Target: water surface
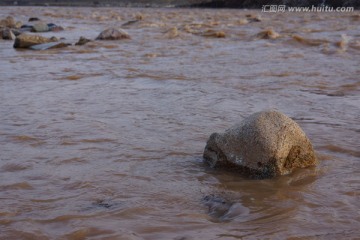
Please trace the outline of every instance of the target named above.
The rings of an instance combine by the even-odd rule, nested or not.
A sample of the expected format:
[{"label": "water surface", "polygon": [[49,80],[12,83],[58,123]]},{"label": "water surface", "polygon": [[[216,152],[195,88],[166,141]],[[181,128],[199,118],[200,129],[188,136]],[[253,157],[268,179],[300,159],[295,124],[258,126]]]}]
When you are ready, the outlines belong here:
[{"label": "water surface", "polygon": [[[5,239],[309,239],[354,239],[360,235],[359,193],[360,171],[359,159],[360,113],[360,13],[334,13],[262,14],[258,11],[239,10],[78,8],[0,7],[0,19],[10,15],[25,23],[29,17],[37,17],[64,27],[66,31],[41,35],[64,37],[66,42],[74,43],[82,36],[93,39],[106,27],[119,27],[130,20],[140,21],[124,26],[132,40],[93,42],[86,45],[44,51],[16,50],[9,41],[0,41],[1,66],[0,89],[0,238]],[[280,110],[298,122],[312,141],[320,162],[319,167],[297,171],[291,175],[269,180],[248,180],[233,174],[210,169],[202,164],[202,152],[211,133],[223,131],[252,113],[269,108]],[[217,206],[207,203],[205,196],[220,199]],[[253,21],[260,13],[262,22]]]}]

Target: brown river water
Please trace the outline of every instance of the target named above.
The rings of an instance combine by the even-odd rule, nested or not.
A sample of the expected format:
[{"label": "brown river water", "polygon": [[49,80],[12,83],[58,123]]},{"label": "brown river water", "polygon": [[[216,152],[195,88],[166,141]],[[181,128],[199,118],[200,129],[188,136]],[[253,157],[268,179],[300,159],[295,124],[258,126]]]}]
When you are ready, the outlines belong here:
[{"label": "brown river water", "polygon": [[[66,31],[41,34],[45,36],[64,37],[66,42],[74,43],[82,36],[93,39],[106,27],[120,27],[129,21],[139,19],[122,27],[131,35],[131,40],[91,42],[85,45],[43,51],[15,50],[12,41],[0,40],[0,239],[283,239],[360,239],[360,13],[262,13],[258,10],[157,9],[96,8],[0,7],[0,19],[10,15],[24,23],[32,16],[64,27]],[[315,168],[299,170],[290,175],[266,180],[250,180],[234,174],[210,169],[202,163],[202,153],[210,133],[223,131],[250,114],[265,109],[278,109],[297,121],[313,142],[320,164]],[[253,21],[257,14],[262,21]]]}]

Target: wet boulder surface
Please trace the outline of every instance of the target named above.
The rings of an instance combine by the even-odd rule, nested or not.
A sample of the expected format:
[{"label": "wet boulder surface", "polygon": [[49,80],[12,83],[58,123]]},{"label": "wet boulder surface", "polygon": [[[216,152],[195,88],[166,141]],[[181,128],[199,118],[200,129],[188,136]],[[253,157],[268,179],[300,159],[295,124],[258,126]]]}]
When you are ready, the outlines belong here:
[{"label": "wet boulder surface", "polygon": [[59,41],[55,38],[49,38],[37,35],[32,35],[23,33],[16,37],[14,44],[14,48],[30,48],[30,47],[35,45],[47,43]]},{"label": "wet boulder surface", "polygon": [[213,168],[223,168],[238,172],[245,176],[253,178],[269,178],[277,176],[289,174],[295,169],[313,166],[317,165],[317,159],[311,143],[307,136],[296,122],[282,113],[274,110],[269,110],[256,113],[246,118],[241,122],[230,128],[223,133],[213,133],[208,140],[203,155],[204,161]]}]

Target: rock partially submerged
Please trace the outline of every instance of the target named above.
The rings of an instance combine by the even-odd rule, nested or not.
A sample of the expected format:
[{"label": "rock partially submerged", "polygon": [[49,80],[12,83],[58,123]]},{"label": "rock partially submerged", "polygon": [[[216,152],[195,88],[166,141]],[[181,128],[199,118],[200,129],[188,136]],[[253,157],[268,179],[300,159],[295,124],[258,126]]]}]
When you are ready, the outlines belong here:
[{"label": "rock partially submerged", "polygon": [[14,44],[14,48],[28,48],[34,45],[42,44],[44,43],[55,42],[59,40],[55,38],[47,38],[42,36],[36,35],[24,34],[20,34],[20,35],[16,37]]},{"label": "rock partially submerged", "polygon": [[228,221],[242,215],[248,215],[250,211],[249,209],[238,202],[231,202],[227,200],[220,196],[210,195],[208,195],[203,198],[203,202],[208,208],[208,214],[215,219],[222,222],[224,221]]},{"label": "rock partially submerged", "polygon": [[51,31],[56,32],[63,31],[64,29],[64,28],[53,23],[47,23],[39,21],[37,21],[33,24],[25,24],[20,26],[20,30],[23,32],[47,32]]},{"label": "rock partially submerged", "polygon": [[271,28],[267,29],[266,29],[260,32],[256,35],[257,38],[262,39],[276,39],[280,37],[280,36],[281,35],[276,32]]},{"label": "rock partially submerged", "polygon": [[0,34],[0,38],[4,39],[5,40],[14,40],[16,37],[13,32],[10,28],[6,28],[2,30]]},{"label": "rock partially submerged", "polygon": [[117,40],[126,39],[130,39],[130,35],[125,31],[121,29],[112,28],[108,28],[100,33],[96,39],[97,40]]},{"label": "rock partially submerged", "polygon": [[257,178],[267,178],[291,173],[295,168],[303,168],[316,165],[317,161],[311,142],[296,122],[278,111],[264,111],[253,114],[240,123],[227,130],[223,134],[213,133],[207,142],[203,155],[205,162],[214,168],[229,168],[237,171],[247,176]]},{"label": "rock partially submerged", "polygon": [[78,46],[80,46],[84,45],[89,42],[91,42],[91,40],[86,38],[82,36],[81,36],[78,41],[78,42],[75,43],[76,46],[80,45]]},{"label": "rock partially submerged", "polygon": [[32,17],[28,19],[28,22],[39,21],[40,21],[40,19],[36,17]]},{"label": "rock partially submerged", "polygon": [[38,21],[40,22],[36,22],[32,27],[32,30],[35,32],[46,32],[50,31],[49,27],[47,23],[42,22]]},{"label": "rock partially submerged", "polygon": [[217,31],[209,29],[209,30],[206,31],[201,34],[202,36],[207,37],[223,38],[227,37],[226,36],[225,32],[221,31]]}]

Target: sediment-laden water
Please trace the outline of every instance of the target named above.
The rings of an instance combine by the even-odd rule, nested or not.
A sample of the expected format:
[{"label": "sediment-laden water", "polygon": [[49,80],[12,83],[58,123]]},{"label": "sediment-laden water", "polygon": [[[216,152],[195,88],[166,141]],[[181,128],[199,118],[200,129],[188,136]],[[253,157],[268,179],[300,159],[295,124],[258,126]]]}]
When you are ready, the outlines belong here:
[{"label": "sediment-laden water", "polygon": [[[356,239],[360,234],[360,152],[359,148],[360,124],[360,13],[303,13],[263,14],[259,11],[234,10],[166,9],[0,7],[0,18],[11,16],[25,23],[31,16],[63,26],[66,31],[41,34],[45,36],[64,37],[66,42],[74,43],[82,36],[93,39],[106,27],[117,27],[136,19],[123,27],[131,36],[131,40],[91,42],[85,45],[43,51],[15,50],[12,41],[0,41],[0,158],[0,239]],[[321,165],[315,168],[300,170],[290,175],[268,180],[248,180],[230,173],[211,170],[202,163],[202,153],[210,133],[223,131],[250,114],[269,108],[278,109],[297,121],[313,142]]]}]

